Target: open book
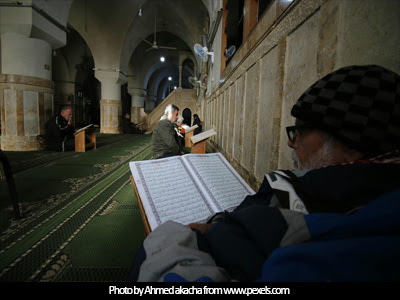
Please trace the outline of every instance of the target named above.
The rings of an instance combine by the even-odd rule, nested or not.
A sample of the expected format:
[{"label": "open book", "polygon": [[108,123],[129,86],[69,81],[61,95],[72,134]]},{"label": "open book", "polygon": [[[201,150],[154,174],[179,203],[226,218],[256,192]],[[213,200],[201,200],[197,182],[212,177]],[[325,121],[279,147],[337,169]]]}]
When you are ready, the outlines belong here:
[{"label": "open book", "polygon": [[169,219],[185,225],[192,223],[203,223],[216,212],[231,211],[241,203],[247,195],[255,193],[219,152],[211,154],[190,154],[155,160],[130,162],[130,167],[135,185],[144,209],[151,231]]},{"label": "open book", "polygon": [[79,129],[75,131],[75,134],[80,132],[88,128],[93,127],[99,127],[93,124],[90,124],[86,126]]},{"label": "open book", "polygon": [[210,130],[205,131],[191,137],[191,141],[194,145],[195,144],[212,136],[216,135],[216,133],[214,129],[210,129]]},{"label": "open book", "polygon": [[198,129],[198,125],[197,124],[191,127],[187,126],[185,128],[185,133],[188,133],[195,130],[197,127]]}]

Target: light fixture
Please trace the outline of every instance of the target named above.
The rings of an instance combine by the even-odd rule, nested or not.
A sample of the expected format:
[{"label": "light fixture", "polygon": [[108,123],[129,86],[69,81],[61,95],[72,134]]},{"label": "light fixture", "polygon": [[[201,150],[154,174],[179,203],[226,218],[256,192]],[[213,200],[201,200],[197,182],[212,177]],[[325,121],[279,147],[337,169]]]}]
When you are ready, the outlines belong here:
[{"label": "light fixture", "polygon": [[175,87],[174,85],[174,89],[177,89],[176,85]]},{"label": "light fixture", "polygon": [[171,81],[172,79],[171,75],[170,77],[169,75],[168,80]]},{"label": "light fixture", "polygon": [[162,57],[160,57],[160,61],[163,62],[165,61],[165,59],[162,55]]}]

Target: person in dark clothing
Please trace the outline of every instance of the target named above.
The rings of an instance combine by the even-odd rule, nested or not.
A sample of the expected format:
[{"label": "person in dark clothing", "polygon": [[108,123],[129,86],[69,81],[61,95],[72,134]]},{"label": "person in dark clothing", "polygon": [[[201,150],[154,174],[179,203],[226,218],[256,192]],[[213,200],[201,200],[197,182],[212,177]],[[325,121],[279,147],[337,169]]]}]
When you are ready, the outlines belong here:
[{"label": "person in dark clothing", "polygon": [[292,156],[296,170],[278,170],[265,175],[264,180],[256,194],[247,196],[233,212],[223,214],[217,221],[209,224],[191,224],[187,226],[170,221],[160,225],[147,237],[137,255],[130,277],[132,281],[299,281],[338,282],[348,281],[399,281],[400,225],[400,182],[397,176],[400,169],[400,75],[375,65],[342,67],[320,79],[303,93],[291,110],[292,116],[296,118],[295,125],[287,127],[288,145],[293,151]]},{"label": "person in dark clothing", "polygon": [[198,133],[202,132],[202,128],[201,121],[198,115],[196,114],[193,115],[194,119],[193,124],[192,126],[197,125],[199,126],[194,130],[194,135],[198,134]]},{"label": "person in dark clothing", "polygon": [[125,114],[125,116],[122,121],[123,133],[126,134],[132,134],[136,133],[135,128],[135,124],[130,121],[130,114]]},{"label": "person in dark clothing", "polygon": [[171,103],[167,107],[163,116],[154,129],[152,138],[153,156],[156,159],[165,157],[178,155],[182,154],[178,141],[178,137],[176,132],[174,128],[174,123],[178,118],[179,108]]},{"label": "person in dark clothing", "polygon": [[74,134],[75,130],[72,124],[73,109],[69,106],[64,106],[60,113],[50,118],[47,122],[45,126],[45,144],[47,150],[58,151],[70,151],[75,149],[75,143]]}]

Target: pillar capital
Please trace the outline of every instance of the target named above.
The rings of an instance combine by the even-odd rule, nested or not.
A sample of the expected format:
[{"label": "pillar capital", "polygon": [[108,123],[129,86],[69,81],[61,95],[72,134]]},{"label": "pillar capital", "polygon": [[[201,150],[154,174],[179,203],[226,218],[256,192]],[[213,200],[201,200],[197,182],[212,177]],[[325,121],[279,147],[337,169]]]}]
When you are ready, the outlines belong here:
[{"label": "pillar capital", "polygon": [[128,86],[128,92],[132,97],[137,96],[145,97],[147,93],[147,90],[143,88],[137,87],[129,87],[129,83]]},{"label": "pillar capital", "polygon": [[117,100],[121,100],[121,85],[127,82],[126,76],[121,73],[117,70],[95,69],[95,76],[101,83],[101,99]]},{"label": "pillar capital", "polygon": [[127,76],[126,76],[119,71],[121,70],[115,69],[99,68],[95,68],[95,76],[101,83],[105,82],[110,83],[122,85],[126,83],[128,81]]}]

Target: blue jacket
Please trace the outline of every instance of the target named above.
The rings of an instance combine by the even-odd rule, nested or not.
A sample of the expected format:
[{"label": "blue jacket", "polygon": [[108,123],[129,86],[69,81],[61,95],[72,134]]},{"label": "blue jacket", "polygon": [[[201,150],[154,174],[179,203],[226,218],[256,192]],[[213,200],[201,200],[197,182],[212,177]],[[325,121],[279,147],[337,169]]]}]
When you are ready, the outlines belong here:
[{"label": "blue jacket", "polygon": [[310,242],[279,248],[275,250],[263,265],[260,281],[358,281],[400,281],[400,189],[384,195],[352,214],[348,215],[340,214],[318,213],[304,216],[312,237]]}]

